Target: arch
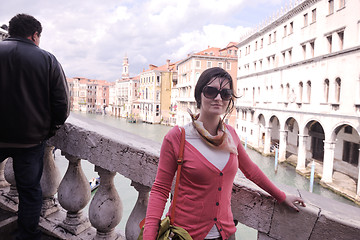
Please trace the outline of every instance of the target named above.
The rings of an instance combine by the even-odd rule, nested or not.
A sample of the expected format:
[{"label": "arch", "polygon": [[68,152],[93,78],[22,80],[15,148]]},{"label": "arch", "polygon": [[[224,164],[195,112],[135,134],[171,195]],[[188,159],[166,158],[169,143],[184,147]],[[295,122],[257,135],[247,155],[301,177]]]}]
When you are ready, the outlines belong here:
[{"label": "arch", "polygon": [[298,153],[299,141],[299,134],[300,130],[299,125],[296,119],[292,117],[288,117],[285,122],[284,129],[287,133],[287,143],[286,150],[291,153],[293,154],[297,154]]},{"label": "arch", "polygon": [[317,160],[322,161],[323,161],[324,155],[324,147],[325,133],[324,129],[319,121],[313,120],[312,120],[307,123],[305,127],[304,132],[307,132],[307,135],[309,135],[310,145],[307,146],[310,147],[311,157]]},{"label": "arch", "polygon": [[358,177],[359,156],[360,140],[360,136],[359,131],[350,123],[346,122],[343,122],[336,124],[331,133],[331,140],[335,142],[334,159],[334,170],[345,174],[355,179],[359,178]]},{"label": "arch", "polygon": [[271,144],[270,148],[274,147],[272,146],[277,146],[279,145],[280,135],[280,122],[278,117],[274,115],[270,117],[269,122],[269,126],[271,130],[270,131],[270,144]]}]

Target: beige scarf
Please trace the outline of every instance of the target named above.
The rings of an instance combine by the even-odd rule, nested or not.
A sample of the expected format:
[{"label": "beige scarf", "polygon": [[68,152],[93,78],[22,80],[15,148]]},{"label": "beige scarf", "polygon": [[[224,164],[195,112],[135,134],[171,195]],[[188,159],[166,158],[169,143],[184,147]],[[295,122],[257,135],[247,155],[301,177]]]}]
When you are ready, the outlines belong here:
[{"label": "beige scarf", "polygon": [[216,149],[226,151],[238,155],[237,148],[229,131],[225,126],[223,122],[224,121],[220,121],[217,130],[217,134],[216,136],[212,136],[204,127],[202,122],[197,120],[199,118],[200,114],[193,114],[190,109],[188,109],[188,113],[189,113],[192,119],[192,123],[194,127],[200,135],[206,144]]}]

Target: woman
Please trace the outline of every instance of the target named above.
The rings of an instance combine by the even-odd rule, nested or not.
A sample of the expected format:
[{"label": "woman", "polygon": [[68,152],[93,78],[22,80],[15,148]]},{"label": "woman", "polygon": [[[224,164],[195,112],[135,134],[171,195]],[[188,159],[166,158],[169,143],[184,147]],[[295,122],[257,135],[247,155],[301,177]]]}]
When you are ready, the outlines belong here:
[{"label": "woman", "polygon": [[[293,196],[288,196],[276,187],[248,157],[234,129],[222,121],[234,106],[233,82],[230,75],[220,67],[208,69],[202,73],[195,88],[195,98],[200,112],[197,116],[190,112],[192,123],[185,125],[186,138],[183,163],[181,172],[179,189],[176,206],[174,225],[182,227],[189,232],[193,239],[227,239],[234,234],[236,230],[231,209],[231,196],[233,181],[239,167],[244,175],[270,194],[279,202],[283,202],[287,205],[298,211],[295,203],[305,206],[301,198]],[[156,239],[159,224],[172,184],[177,167],[177,158],[179,154],[179,150],[181,131],[177,125],[165,136],[161,149],[160,158],[156,178],[151,190],[145,223],[143,239],[150,240]]]}]

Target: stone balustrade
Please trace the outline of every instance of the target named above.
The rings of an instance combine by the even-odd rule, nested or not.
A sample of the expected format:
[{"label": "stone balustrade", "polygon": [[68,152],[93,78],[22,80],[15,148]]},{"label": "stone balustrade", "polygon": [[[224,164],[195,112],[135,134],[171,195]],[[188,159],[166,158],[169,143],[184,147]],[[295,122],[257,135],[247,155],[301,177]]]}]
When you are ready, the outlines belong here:
[{"label": "stone balustrade", "polygon": [[[144,218],[150,189],[155,177],[160,147],[160,144],[100,123],[72,114],[65,125],[58,131],[57,135],[48,141],[49,145],[46,149],[44,159],[44,171],[41,182],[43,191],[44,202],[41,216],[40,225],[43,231],[60,239],[125,239],[124,232],[127,239],[137,239],[139,232],[138,223]],[[360,209],[313,194],[285,186],[278,186],[287,193],[303,196],[308,206],[297,213],[280,204],[250,181],[239,175],[236,179],[233,187],[232,202],[232,208],[234,219],[257,230],[259,240],[281,239],[357,239],[360,235]],[[11,157],[6,163],[0,164],[0,208],[10,212],[16,212],[18,202],[16,189],[11,166]],[[127,193],[117,193],[114,184],[114,176],[118,173],[131,180],[133,186],[138,192],[138,199],[128,219],[122,219],[123,208],[120,196]],[[89,183],[84,174],[81,164],[81,158],[93,164],[101,179],[100,185],[92,200]],[[52,151],[54,147],[61,150],[61,154],[69,161],[68,168],[62,180],[54,162]],[[116,227],[122,221],[127,221],[125,231],[119,232]],[[83,210],[91,200],[88,212]],[[3,226],[0,221],[0,233]]]}]

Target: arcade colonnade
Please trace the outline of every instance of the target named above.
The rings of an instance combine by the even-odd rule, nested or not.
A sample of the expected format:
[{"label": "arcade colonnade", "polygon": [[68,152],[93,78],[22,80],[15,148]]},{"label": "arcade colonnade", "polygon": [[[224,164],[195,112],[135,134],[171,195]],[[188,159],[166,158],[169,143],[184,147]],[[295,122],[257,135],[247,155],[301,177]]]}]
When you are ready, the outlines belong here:
[{"label": "arcade colonnade", "polygon": [[[323,169],[321,181],[325,183],[331,183],[334,169],[344,173],[357,180],[357,196],[360,196],[360,177],[359,158],[360,128],[358,120],[354,117],[337,115],[321,114],[308,114],[303,112],[260,109],[245,108],[238,108],[239,117],[237,127],[238,133],[242,140],[245,141],[253,147],[260,150],[266,155],[270,154],[276,146],[279,153],[278,157],[279,161],[285,161],[288,156],[292,154],[297,155],[297,162],[296,169],[303,172],[311,160],[315,160],[323,165]],[[238,126],[242,126],[240,130]]]}]

